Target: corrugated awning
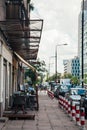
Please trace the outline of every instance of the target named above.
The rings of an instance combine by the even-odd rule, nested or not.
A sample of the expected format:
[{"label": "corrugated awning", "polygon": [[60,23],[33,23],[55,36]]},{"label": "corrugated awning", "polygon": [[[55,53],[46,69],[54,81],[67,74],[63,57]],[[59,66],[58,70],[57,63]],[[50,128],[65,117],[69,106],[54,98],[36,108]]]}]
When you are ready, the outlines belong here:
[{"label": "corrugated awning", "polygon": [[12,20],[0,21],[0,29],[2,32],[7,41],[9,47],[19,55],[25,60],[27,61],[32,60],[36,60],[39,48],[39,45],[41,37],[43,25],[43,20],[41,19],[25,20],[14,20],[16,19]]}]

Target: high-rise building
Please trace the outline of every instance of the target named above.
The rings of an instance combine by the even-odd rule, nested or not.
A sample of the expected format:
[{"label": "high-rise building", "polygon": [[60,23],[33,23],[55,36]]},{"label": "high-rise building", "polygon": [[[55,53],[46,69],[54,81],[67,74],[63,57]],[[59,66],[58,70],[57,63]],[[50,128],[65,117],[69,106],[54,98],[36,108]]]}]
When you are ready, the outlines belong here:
[{"label": "high-rise building", "polygon": [[79,56],[78,58],[77,56],[69,60],[65,60],[63,61],[64,67],[64,73],[69,74],[71,74],[73,76],[78,77],[79,80],[80,76],[80,67]]},{"label": "high-rise building", "polygon": [[64,70],[64,74],[66,74],[68,70],[68,64],[69,60],[63,60]]},{"label": "high-rise building", "polygon": [[[78,24],[78,55],[80,59],[80,79],[82,79],[82,55],[83,57],[83,70],[84,80],[86,78],[87,72],[87,0],[84,0],[84,5],[83,10],[82,9],[83,2],[82,0],[80,15],[79,13]],[[82,54],[82,31],[83,31],[83,55]],[[82,11],[84,12],[84,17],[82,20]],[[82,29],[82,22],[83,20],[83,26],[84,24],[83,29],[83,30]]]}]

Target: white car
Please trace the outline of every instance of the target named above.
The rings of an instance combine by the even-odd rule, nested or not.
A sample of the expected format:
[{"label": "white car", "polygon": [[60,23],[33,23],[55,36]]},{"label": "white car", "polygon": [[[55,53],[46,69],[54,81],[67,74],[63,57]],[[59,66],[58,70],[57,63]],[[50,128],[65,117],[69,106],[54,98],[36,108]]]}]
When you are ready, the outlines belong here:
[{"label": "white car", "polygon": [[80,105],[81,97],[80,95],[71,95],[70,94],[69,99],[71,102],[71,104],[73,100],[76,106],[77,103],[78,104]]},{"label": "white car", "polygon": [[71,101],[71,105],[73,100],[75,103],[75,105],[78,104],[82,103],[81,102],[82,95],[83,96],[85,96],[86,92],[85,88],[71,88],[69,94],[69,100]]}]

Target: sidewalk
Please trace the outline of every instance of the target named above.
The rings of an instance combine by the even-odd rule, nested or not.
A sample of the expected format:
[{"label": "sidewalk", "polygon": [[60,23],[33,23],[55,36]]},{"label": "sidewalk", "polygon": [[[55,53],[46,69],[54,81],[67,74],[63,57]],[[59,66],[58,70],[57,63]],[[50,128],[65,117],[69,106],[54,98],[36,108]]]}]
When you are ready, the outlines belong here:
[{"label": "sidewalk", "polygon": [[55,99],[53,99],[53,100],[48,97],[45,92],[39,92],[39,111],[33,111],[35,114],[35,120],[9,120],[4,124],[5,123],[0,123],[0,130],[80,130],[80,127],[78,126],[76,126],[74,121],[70,121],[70,117],[67,117],[69,116],[65,114],[63,110],[61,110],[58,106],[58,101]]}]

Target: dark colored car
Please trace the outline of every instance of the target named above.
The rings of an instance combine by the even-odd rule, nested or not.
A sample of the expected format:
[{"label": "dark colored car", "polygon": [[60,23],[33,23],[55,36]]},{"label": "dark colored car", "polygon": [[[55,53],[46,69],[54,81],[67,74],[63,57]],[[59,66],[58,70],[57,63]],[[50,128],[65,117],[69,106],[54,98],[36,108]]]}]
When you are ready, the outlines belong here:
[{"label": "dark colored car", "polygon": [[57,86],[59,84],[54,81],[50,81],[52,82],[49,82],[49,84],[52,92],[53,91],[55,90],[55,86]]},{"label": "dark colored car", "polygon": [[87,120],[87,97],[85,97],[81,99],[81,107],[84,107],[85,111],[85,117]]},{"label": "dark colored car", "polygon": [[64,97],[65,95],[69,90],[67,86],[60,85],[56,90],[54,93],[54,97],[59,98],[59,94],[60,95]]}]

